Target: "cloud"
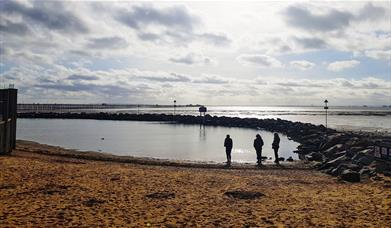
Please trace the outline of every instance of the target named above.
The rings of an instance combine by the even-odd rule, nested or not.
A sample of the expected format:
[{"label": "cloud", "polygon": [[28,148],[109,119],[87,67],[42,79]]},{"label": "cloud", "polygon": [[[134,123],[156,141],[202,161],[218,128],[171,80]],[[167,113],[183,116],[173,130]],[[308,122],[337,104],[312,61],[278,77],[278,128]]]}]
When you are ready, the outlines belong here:
[{"label": "cloud", "polygon": [[299,28],[306,30],[321,31],[325,32],[342,29],[350,25],[350,20],[355,17],[349,12],[344,12],[333,9],[328,12],[324,14],[314,14],[308,9],[303,7],[295,6],[291,6],[286,9],[285,14],[285,19],[288,24],[293,26]]},{"label": "cloud", "polygon": [[156,73],[158,74],[152,75],[144,75],[138,76],[138,78],[152,81],[165,82],[190,82],[191,80],[189,76],[174,73],[168,74]]},{"label": "cloud", "polygon": [[301,61],[291,61],[290,64],[292,66],[295,68],[302,70],[307,70],[312,68],[316,65],[314,63],[307,61],[303,60]]},{"label": "cloud", "polygon": [[169,61],[176,63],[184,64],[189,65],[199,64],[200,65],[206,65],[215,64],[216,62],[215,60],[209,57],[201,55],[202,54],[188,53],[187,55],[179,57],[175,57],[169,58]]},{"label": "cloud", "polygon": [[371,3],[367,3],[360,11],[358,15],[355,17],[360,20],[375,20],[384,18],[385,12],[386,14],[386,9],[382,7],[375,6]]},{"label": "cloud", "polygon": [[[53,30],[70,33],[86,33],[90,30],[88,28],[82,20],[70,11],[66,10],[64,5],[60,2],[36,1],[31,2],[31,6],[14,1],[5,1],[0,4],[0,10],[3,14],[10,15],[14,14],[18,15],[22,17],[24,22],[33,22],[32,25],[36,23],[42,25],[48,29]],[[20,24],[8,24],[8,26],[12,25],[13,26],[20,27]],[[12,30],[10,27],[8,30]]]},{"label": "cloud", "polygon": [[68,75],[67,80],[78,81],[92,81],[99,80],[99,77],[92,75],[82,75],[74,74],[69,76]]},{"label": "cloud", "polygon": [[368,57],[375,59],[385,60],[387,61],[391,61],[391,49],[389,50],[384,51],[382,50],[371,50],[365,51],[365,55]]},{"label": "cloud", "polygon": [[31,31],[30,30],[25,24],[21,23],[15,23],[9,20],[0,18],[0,32],[5,33],[13,34],[22,36],[27,34]]},{"label": "cloud", "polygon": [[296,43],[303,48],[308,49],[322,49],[327,47],[327,45],[325,41],[321,39],[313,37],[311,38],[306,37],[305,39],[304,37],[298,38],[299,37],[294,37],[293,39],[295,43]]},{"label": "cloud", "polygon": [[244,65],[250,65],[262,67],[282,67],[282,65],[280,61],[270,56],[258,54],[244,54],[237,57],[237,60]]},{"label": "cloud", "polygon": [[89,40],[89,42],[87,45],[88,48],[97,49],[120,49],[125,48],[128,46],[128,42],[124,39],[120,37],[114,36],[112,37],[94,38]]},{"label": "cloud", "polygon": [[201,19],[197,16],[190,13],[186,7],[182,6],[175,6],[164,8],[157,8],[150,5],[142,5],[138,6],[134,6],[129,10],[119,10],[114,13],[114,19],[135,30],[137,34],[137,37],[144,41],[154,42],[159,44],[172,43],[179,43],[186,44],[186,42],[198,41],[199,40],[217,46],[225,46],[230,44],[231,40],[226,35],[221,33],[219,34],[215,33],[198,31],[202,24]]},{"label": "cloud", "polygon": [[118,14],[115,18],[130,27],[138,30],[142,30],[148,26],[155,25],[167,27],[171,27],[175,29],[184,30],[192,30],[196,25],[200,23],[199,18],[190,14],[186,8],[182,6],[176,6],[163,9],[159,10],[148,5],[144,5],[140,6],[135,6],[130,10],[121,10],[117,12]]},{"label": "cloud", "polygon": [[352,68],[360,64],[360,62],[356,60],[348,60],[346,61],[338,61],[330,63],[327,68],[328,70],[337,72],[338,71],[343,71],[341,70]]},{"label": "cloud", "polygon": [[304,79],[300,79],[298,80],[287,80],[274,82],[275,86],[276,85],[287,87],[294,87],[313,88],[324,88],[329,87],[333,84],[332,83],[319,80],[312,80]]},{"label": "cloud", "polygon": [[213,75],[203,74],[199,79],[193,80],[193,83],[197,83],[212,84],[225,84],[229,83],[229,81],[217,75]]},{"label": "cloud", "polygon": [[55,84],[36,84],[35,87],[46,89],[50,89],[68,92],[85,92],[97,94],[101,94],[117,96],[127,96],[133,93],[137,93],[137,90],[132,90],[128,88],[116,85],[102,85],[90,83],[82,83],[76,82],[78,83],[66,84],[61,83]]},{"label": "cloud", "polygon": [[302,6],[290,6],[282,13],[284,14],[286,23],[295,27],[308,31],[315,31],[324,32],[339,31],[349,27],[352,23],[361,21],[383,19],[386,12],[386,8],[375,6],[371,3],[367,3],[364,7],[360,9],[358,13],[355,13],[333,9],[330,9],[326,12],[314,14],[309,8]]},{"label": "cloud", "polygon": [[200,38],[206,41],[207,42],[217,46],[228,46],[231,42],[231,41],[226,35],[221,33],[222,34],[208,33],[203,33],[198,35],[196,35]]}]

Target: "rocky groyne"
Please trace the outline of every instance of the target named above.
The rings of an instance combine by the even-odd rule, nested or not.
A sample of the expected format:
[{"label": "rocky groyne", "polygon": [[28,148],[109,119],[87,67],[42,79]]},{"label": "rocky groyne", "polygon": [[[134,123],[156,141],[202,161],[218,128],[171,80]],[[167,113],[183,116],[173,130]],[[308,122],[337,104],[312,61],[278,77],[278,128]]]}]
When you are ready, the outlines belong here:
[{"label": "rocky groyne", "polygon": [[206,117],[186,115],[146,114],[108,113],[19,113],[17,118],[83,119],[137,121],[153,121],[170,122],[184,124],[203,124],[207,126],[217,126],[249,128],[281,133],[286,135],[291,139],[301,144],[296,151],[301,159],[310,161],[314,163],[314,167],[333,176],[339,176],[341,179],[352,182],[358,182],[363,178],[376,177],[379,172],[385,175],[391,175],[391,168],[390,161],[374,157],[374,147],[377,145],[391,145],[391,137],[385,135],[373,133],[353,132],[343,132],[326,128],[322,125],[315,125],[308,123],[295,122],[279,119],[261,119],[253,118],[221,117],[206,115]]}]

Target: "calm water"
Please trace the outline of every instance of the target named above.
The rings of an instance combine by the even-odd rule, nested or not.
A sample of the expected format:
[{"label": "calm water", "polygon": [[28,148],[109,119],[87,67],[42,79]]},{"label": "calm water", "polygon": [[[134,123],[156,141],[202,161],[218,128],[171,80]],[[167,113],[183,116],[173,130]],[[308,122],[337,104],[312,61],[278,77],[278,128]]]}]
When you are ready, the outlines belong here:
[{"label": "calm water", "polygon": [[[263,156],[274,157],[271,147],[273,136],[271,132],[248,129],[204,126],[160,123],[154,122],[122,121],[90,120],[37,119],[18,119],[17,139],[21,139],[30,140],[52,145],[58,145],[66,148],[82,150],[102,151],[117,155],[127,155],[141,157],[147,157],[171,159],[201,161],[209,161],[222,162],[226,160],[223,144],[226,134],[230,134],[234,142],[234,146],[232,154],[232,158],[234,162],[256,162],[256,155],[252,145],[255,134],[260,133],[265,143],[263,150]],[[298,145],[296,142],[289,140],[284,135],[280,135],[281,140],[280,147],[280,156],[287,158],[290,156],[297,160],[297,154],[292,153]]]}]

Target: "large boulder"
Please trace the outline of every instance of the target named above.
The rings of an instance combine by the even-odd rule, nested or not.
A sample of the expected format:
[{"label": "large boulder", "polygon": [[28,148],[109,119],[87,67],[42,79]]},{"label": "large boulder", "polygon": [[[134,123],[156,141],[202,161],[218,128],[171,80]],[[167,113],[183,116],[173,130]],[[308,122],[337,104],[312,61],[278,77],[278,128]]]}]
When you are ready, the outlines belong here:
[{"label": "large boulder", "polygon": [[361,177],[366,176],[371,177],[376,175],[376,172],[374,168],[364,167],[359,171]]},{"label": "large boulder", "polygon": [[370,165],[374,160],[374,157],[369,155],[368,155],[370,151],[368,150],[363,150],[355,154],[352,158],[353,163],[361,165],[366,166]]},{"label": "large boulder", "polygon": [[330,135],[325,143],[321,145],[321,150],[326,150],[338,144],[344,144],[348,139],[349,141],[349,136],[346,134],[342,133],[338,133],[336,134]]},{"label": "large boulder", "polygon": [[305,156],[308,161],[323,161],[323,157],[322,153],[318,152],[313,152]]},{"label": "large boulder", "polygon": [[319,169],[326,169],[334,167],[335,168],[340,164],[351,160],[348,157],[344,155],[342,156],[341,156],[337,158],[330,161],[325,162]]},{"label": "large boulder", "polygon": [[347,169],[342,172],[340,176],[342,180],[350,182],[360,182],[361,178],[360,180],[360,173],[356,171],[354,171]]},{"label": "large boulder", "polygon": [[331,156],[336,153],[342,151],[343,151],[344,145],[342,144],[337,144],[333,146],[324,151],[323,154],[327,156],[327,157]]},{"label": "large boulder", "polygon": [[370,156],[364,156],[360,158],[355,162],[358,164],[365,166],[370,165],[374,160],[374,158]]},{"label": "large boulder", "polygon": [[384,173],[386,171],[391,171],[391,166],[388,162],[384,161],[381,161],[377,160],[373,162],[369,165],[370,168],[374,168],[376,172],[380,173]]},{"label": "large boulder", "polygon": [[342,174],[345,170],[349,170],[356,171],[356,172],[360,171],[361,167],[357,165],[349,163],[341,163],[335,168],[330,171],[330,174],[334,176],[338,176]]}]

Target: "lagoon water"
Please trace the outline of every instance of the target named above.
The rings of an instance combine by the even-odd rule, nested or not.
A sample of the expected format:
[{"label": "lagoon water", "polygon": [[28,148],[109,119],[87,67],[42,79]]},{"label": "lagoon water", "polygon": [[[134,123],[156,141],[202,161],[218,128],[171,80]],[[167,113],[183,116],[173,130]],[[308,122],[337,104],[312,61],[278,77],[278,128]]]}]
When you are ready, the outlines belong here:
[{"label": "lagoon water", "polygon": [[[256,162],[256,155],[252,145],[256,134],[261,134],[265,143],[263,150],[263,156],[274,157],[271,146],[273,139],[273,132],[259,131],[251,129],[176,124],[155,122],[125,121],[95,120],[63,119],[18,119],[17,136],[18,139],[30,140],[51,145],[56,145],[71,149],[77,149],[83,151],[100,151],[118,155],[183,160],[224,162],[226,160],[225,151],[223,145],[226,134],[230,134],[233,139],[234,145],[232,156],[233,162]],[[290,140],[285,136],[280,134],[281,141],[280,146],[280,156],[287,158],[291,156],[296,160],[298,155],[293,152],[299,144]]]}]

